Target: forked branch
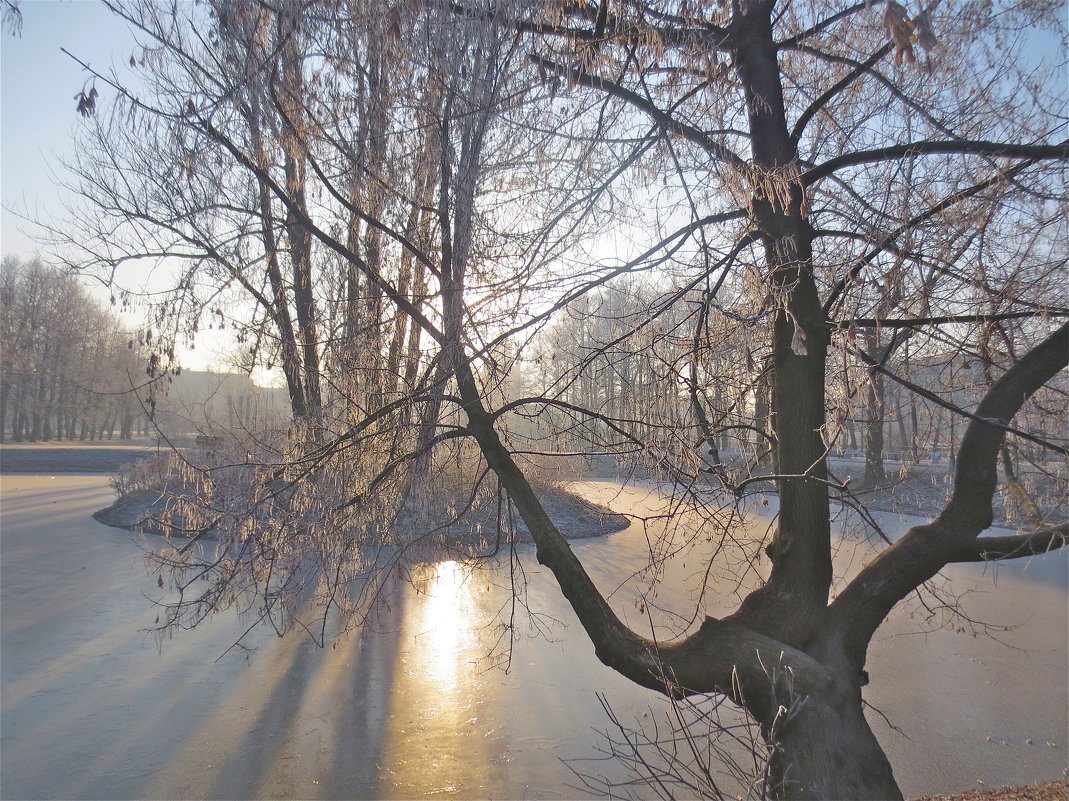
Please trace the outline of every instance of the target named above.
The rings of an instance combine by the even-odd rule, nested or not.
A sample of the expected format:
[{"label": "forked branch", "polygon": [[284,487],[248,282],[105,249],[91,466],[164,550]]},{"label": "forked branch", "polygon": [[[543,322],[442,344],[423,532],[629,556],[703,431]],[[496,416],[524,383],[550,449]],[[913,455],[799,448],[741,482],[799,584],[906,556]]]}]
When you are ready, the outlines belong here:
[{"label": "forked branch", "polygon": [[979,534],[991,525],[999,450],[1005,437],[1005,426],[1031,396],[1069,364],[1069,324],[1065,324],[1027,353],[994,383],[979,404],[962,439],[951,498],[942,513],[931,523],[910,528],[906,535],[861,571],[831,605],[810,652],[822,656],[845,656],[859,672],[863,666],[869,639],[893,607],[949,563],[1030,555],[1066,545],[1069,540],[1065,524],[1024,536],[979,538]]}]

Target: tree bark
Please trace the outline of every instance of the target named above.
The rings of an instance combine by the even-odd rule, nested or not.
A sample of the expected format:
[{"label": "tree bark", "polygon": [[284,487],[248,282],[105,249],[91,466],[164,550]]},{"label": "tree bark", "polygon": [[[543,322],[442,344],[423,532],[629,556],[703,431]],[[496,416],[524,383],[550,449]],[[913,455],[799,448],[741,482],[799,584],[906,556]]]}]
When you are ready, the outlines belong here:
[{"label": "tree bark", "polygon": [[825,801],[829,799],[848,799],[859,801],[888,801],[902,798],[889,761],[865,718],[860,691],[856,686],[848,689],[836,689],[822,696],[812,695],[805,698],[796,711],[775,728],[772,739],[776,746],[770,766],[770,793],[774,798],[801,801]]},{"label": "tree bark", "polygon": [[821,434],[825,421],[825,367],[829,337],[812,269],[813,231],[806,216],[804,192],[797,172],[798,153],[787,123],[779,65],[773,35],[770,4],[752,10],[733,28],[731,43],[747,103],[752,156],[752,214],[765,251],[766,268],[774,296],[781,305],[774,324],[772,411],[777,444],[776,466],[780,511],[777,529],[767,551],[773,567],[767,584],[746,598],[736,616],[758,630],[791,644],[803,642],[822,618],[832,578],[826,451]]},{"label": "tree bark", "polygon": [[282,142],[286,191],[293,205],[287,209],[285,226],[289,245],[293,284],[293,296],[298,338],[300,345],[307,418],[312,422],[315,432],[322,410],[321,373],[318,334],[318,315],[313,289],[311,233],[303,222],[308,218],[306,191],[306,155],[303,142],[305,110],[303,105],[305,95],[299,39],[300,18],[291,12],[279,16],[279,31],[282,75],[279,96],[279,103],[283,118]]},{"label": "tree bark", "polygon": [[[885,400],[885,382],[881,372],[869,369],[865,434],[865,469],[861,488],[873,488],[885,483],[887,478],[884,463],[886,405]],[[870,355],[878,361],[883,361],[878,350],[874,334],[869,334],[866,345]]]}]

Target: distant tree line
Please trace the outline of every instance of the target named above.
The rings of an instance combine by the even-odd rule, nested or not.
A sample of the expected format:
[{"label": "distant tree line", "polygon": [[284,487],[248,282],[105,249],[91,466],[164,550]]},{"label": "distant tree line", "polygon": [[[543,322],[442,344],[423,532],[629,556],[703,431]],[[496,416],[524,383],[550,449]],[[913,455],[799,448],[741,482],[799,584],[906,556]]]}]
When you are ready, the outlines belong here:
[{"label": "distant tree line", "polygon": [[120,319],[87,292],[76,279],[37,260],[26,261],[5,256],[0,281],[0,441],[127,439],[147,431],[148,418],[133,388],[146,380],[141,344],[134,341]]},{"label": "distant tree line", "polygon": [[[718,464],[743,476],[756,467],[770,467],[775,454],[769,364],[773,354],[753,333],[771,321],[749,308],[745,328],[736,319],[702,320],[700,343],[693,343],[693,323],[678,307],[657,311],[663,293],[653,285],[633,281],[587,293],[534,338],[514,398],[545,394],[562,403],[507,418],[511,432],[537,442],[553,436],[560,452],[611,452],[650,467],[668,467],[676,477],[721,477]],[[865,344],[868,353],[901,381],[890,379],[871,366],[852,360],[845,371],[828,376],[829,405],[833,420],[827,431],[828,456],[864,460],[860,485],[870,489],[898,479],[901,464],[941,463],[953,474],[957,449],[967,421],[949,407],[971,408],[978,403],[1000,361],[991,339],[1009,329],[1005,320],[975,332],[969,345],[953,346],[945,338],[916,332],[894,338],[876,328]],[[1034,408],[1019,413],[1021,428],[1034,433],[1048,428],[1051,410],[1060,408],[1067,388],[1064,375],[1052,379]],[[1046,459],[1034,442],[1008,443],[1003,466]],[[949,404],[943,407],[912,390],[923,386]],[[618,435],[618,425],[638,435],[641,441],[625,442]],[[698,445],[694,444],[693,426],[706,428]]]}]

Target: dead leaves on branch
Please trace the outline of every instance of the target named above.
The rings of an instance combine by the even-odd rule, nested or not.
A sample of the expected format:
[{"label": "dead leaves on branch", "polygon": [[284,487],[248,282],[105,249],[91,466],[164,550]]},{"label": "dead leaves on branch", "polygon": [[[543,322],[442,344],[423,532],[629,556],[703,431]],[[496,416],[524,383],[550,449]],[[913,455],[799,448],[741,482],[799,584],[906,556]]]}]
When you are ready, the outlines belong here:
[{"label": "dead leaves on branch", "polygon": [[913,20],[915,40],[926,52],[933,53],[940,51],[943,47],[935,35],[931,22],[928,10],[924,10],[917,15]]},{"label": "dead leaves on branch", "polygon": [[895,64],[900,67],[904,62],[915,63],[916,59],[914,44],[919,45],[926,53],[936,53],[942,48],[934,32],[928,10],[923,10],[911,19],[906,8],[894,0],[887,0],[883,20],[883,24],[895,49]]},{"label": "dead leaves on branch", "polygon": [[76,106],[77,113],[86,118],[93,116],[96,111],[96,100],[99,95],[97,90],[94,86],[88,93],[83,90],[73,97],[78,101]]}]

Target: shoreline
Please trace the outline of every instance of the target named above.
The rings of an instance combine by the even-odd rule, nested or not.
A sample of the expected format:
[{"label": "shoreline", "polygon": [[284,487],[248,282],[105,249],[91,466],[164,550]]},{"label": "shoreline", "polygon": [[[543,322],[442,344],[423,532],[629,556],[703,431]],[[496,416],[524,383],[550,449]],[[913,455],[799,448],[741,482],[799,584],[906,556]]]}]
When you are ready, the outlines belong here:
[{"label": "shoreline", "polygon": [[116,441],[100,440],[93,442],[70,441],[45,443],[35,442],[7,442],[0,444],[0,475],[49,475],[59,473],[89,473],[112,474],[122,465],[155,455],[168,448],[153,439],[143,438],[138,440]]},{"label": "shoreline", "polygon": [[944,794],[925,796],[913,801],[1067,801],[1069,797],[1069,780],[1057,780],[1048,782],[1041,782],[1033,784],[1008,786],[996,789],[976,789],[954,794]]},{"label": "shoreline", "polygon": [[[122,465],[170,452],[171,446],[154,437],[123,441],[117,440],[0,443],[0,474],[48,475],[62,473],[113,475]],[[932,518],[945,506],[952,485],[947,465],[918,464],[913,466],[905,477],[894,477],[893,466],[887,481],[876,489],[857,490],[857,501],[870,511]],[[863,461],[835,459],[830,465],[837,479],[857,485],[864,470]],[[1007,508],[1001,493],[997,492],[993,503],[994,519],[991,527],[1013,529],[1020,528],[1023,522]],[[577,475],[574,480],[621,479],[596,470],[587,475]],[[851,504],[831,499],[845,508]]]}]

